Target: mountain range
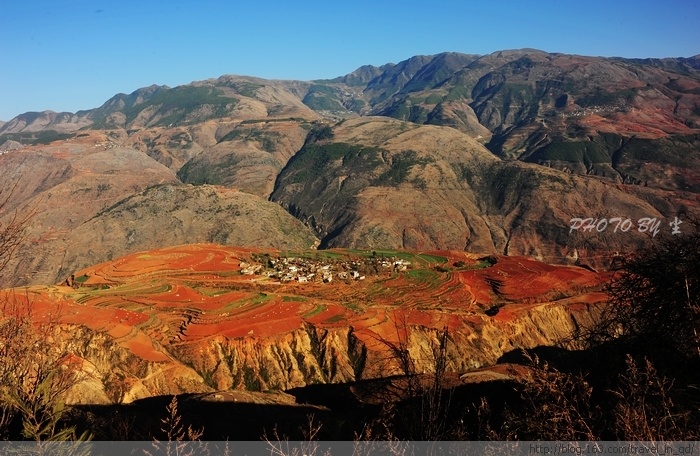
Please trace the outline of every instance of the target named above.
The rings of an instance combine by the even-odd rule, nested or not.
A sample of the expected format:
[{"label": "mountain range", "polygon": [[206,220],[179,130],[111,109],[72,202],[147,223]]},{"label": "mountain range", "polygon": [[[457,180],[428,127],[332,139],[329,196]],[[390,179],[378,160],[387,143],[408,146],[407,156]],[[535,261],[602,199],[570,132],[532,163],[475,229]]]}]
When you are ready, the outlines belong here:
[{"label": "mountain range", "polygon": [[[551,263],[571,263],[596,268],[610,266],[614,258],[655,241],[654,231],[671,234],[670,222],[698,212],[700,197],[700,58],[631,59],[576,56],[525,49],[480,56],[451,53],[414,57],[396,64],[362,67],[347,75],[330,80],[284,81],[230,75],[171,88],[155,85],[112,97],[98,108],[74,113],[25,113],[0,125],[0,186],[7,201],[0,216],[1,224],[17,213],[32,214],[25,247],[3,273],[3,286],[60,282],[79,269],[141,250],[198,242],[274,248],[358,248],[365,249],[464,250],[481,254],[526,255]],[[572,219],[590,219],[586,228],[572,229]]]}]

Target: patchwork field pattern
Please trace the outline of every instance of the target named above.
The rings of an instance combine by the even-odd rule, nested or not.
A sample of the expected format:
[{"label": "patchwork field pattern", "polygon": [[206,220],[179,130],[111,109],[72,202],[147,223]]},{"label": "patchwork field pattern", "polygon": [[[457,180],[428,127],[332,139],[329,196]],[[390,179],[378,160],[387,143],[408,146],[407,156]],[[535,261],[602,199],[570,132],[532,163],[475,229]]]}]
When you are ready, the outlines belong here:
[{"label": "patchwork field pattern", "polygon": [[553,266],[525,257],[480,257],[462,252],[445,251],[429,252],[339,250],[290,252],[235,248],[209,244],[198,244],[142,252],[76,272],[70,286],[29,287],[26,292],[36,311],[36,316],[60,315],[60,322],[84,325],[96,331],[108,333],[119,344],[145,360],[162,361],[171,358],[170,349],[214,337],[235,338],[264,338],[297,330],[307,323],[326,328],[352,327],[357,337],[372,347],[379,338],[396,339],[397,321],[413,326],[441,329],[446,326],[453,332],[468,330],[488,320],[507,321],[528,308],[553,303],[585,304],[603,301],[606,295],[600,290],[605,276],[580,267]]}]

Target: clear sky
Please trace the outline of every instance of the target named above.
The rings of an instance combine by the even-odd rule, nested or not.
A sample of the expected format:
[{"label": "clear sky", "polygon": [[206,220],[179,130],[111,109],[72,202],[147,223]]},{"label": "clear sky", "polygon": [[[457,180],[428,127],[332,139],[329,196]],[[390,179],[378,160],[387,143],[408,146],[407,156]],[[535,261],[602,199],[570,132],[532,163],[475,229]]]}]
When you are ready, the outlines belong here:
[{"label": "clear sky", "polygon": [[242,74],[274,79],[321,79],[344,75],[365,64],[380,65],[400,61],[414,55],[450,51],[481,54],[507,49],[528,48],[585,55],[635,57],[687,57],[700,53],[700,0],[498,0],[479,2],[464,0],[357,0],[341,2],[333,0],[182,1],[138,0],[7,0],[0,7],[0,120],[7,120],[25,111],[74,111],[97,107],[118,92],[130,93],[140,87],[158,83],[173,86],[227,74]]}]

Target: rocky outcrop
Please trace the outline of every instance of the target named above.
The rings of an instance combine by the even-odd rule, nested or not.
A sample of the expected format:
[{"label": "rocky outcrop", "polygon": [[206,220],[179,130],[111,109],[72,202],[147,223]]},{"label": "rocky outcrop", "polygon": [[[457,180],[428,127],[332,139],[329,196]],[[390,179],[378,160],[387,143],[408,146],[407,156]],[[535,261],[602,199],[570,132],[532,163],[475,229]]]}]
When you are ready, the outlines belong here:
[{"label": "rocky outcrop", "polygon": [[204,342],[175,351],[177,358],[191,360],[193,367],[205,377],[213,388],[222,390],[231,389],[263,390],[270,389],[285,389],[317,383],[341,383],[363,378],[368,349],[351,328],[326,329],[307,324],[297,330],[269,338],[248,337],[233,339],[218,336]]},{"label": "rocky outcrop", "polygon": [[[147,362],[114,343],[109,336],[75,327],[66,348],[84,360],[85,376],[81,385],[75,388],[69,399],[76,402],[127,403],[137,399],[158,395],[228,390],[248,390],[252,391],[283,390],[318,383],[343,383],[400,374],[398,362],[384,345],[347,327],[326,329],[307,324],[297,330],[272,337],[262,338],[251,336],[240,338],[214,337],[196,344],[170,348],[172,359],[166,362]],[[447,348],[448,372],[464,372],[495,364],[502,355],[513,350],[553,345],[567,339],[575,328],[591,322],[597,310],[593,304],[573,310],[565,304],[552,303],[533,306],[519,312],[510,322],[487,317],[471,331],[450,333]],[[433,347],[438,347],[439,329],[415,326],[409,329],[405,347],[409,352],[418,373],[434,372]]]},{"label": "rocky outcrop", "polygon": [[165,394],[178,394],[188,392],[207,392],[211,390],[196,371],[177,360],[157,361],[149,361],[140,357],[116,342],[114,338],[105,333],[94,331],[83,326],[63,325],[56,332],[56,341],[61,344],[64,351],[79,359],[80,371],[77,382],[66,394],[67,403],[99,404],[128,403],[138,399]]}]

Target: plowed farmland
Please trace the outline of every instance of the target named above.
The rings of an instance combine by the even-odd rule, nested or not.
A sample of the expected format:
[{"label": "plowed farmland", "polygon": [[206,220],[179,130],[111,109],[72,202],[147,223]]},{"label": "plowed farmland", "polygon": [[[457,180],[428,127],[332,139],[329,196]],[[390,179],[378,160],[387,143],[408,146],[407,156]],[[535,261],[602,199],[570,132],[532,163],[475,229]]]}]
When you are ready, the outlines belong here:
[{"label": "plowed farmland", "polygon": [[[31,287],[14,292],[30,301],[36,320],[55,318],[62,324],[84,327],[93,332],[107,334],[112,343],[142,363],[175,364],[194,369],[204,382],[203,390],[283,388],[322,381],[342,381],[386,375],[392,373],[375,361],[386,359],[387,341],[413,343],[418,354],[429,341],[428,333],[448,329],[456,345],[454,370],[483,366],[510,347],[548,343],[547,327],[534,327],[532,311],[553,308],[586,308],[606,300],[602,287],[607,275],[576,266],[553,266],[525,257],[479,256],[461,252],[364,251],[360,250],[288,251],[234,248],[211,244],[195,244],[142,252],[77,271],[61,285]],[[482,357],[467,358],[460,350],[478,351],[485,347]],[[133,393],[135,398],[155,393],[154,386],[147,392]],[[425,333],[410,340],[409,332],[418,329]],[[341,372],[335,363],[343,361],[347,367]],[[300,330],[311,337],[299,339]],[[487,340],[500,336],[513,340]],[[143,380],[144,374],[129,374]]]},{"label": "plowed farmland", "polygon": [[[599,288],[604,276],[583,268],[548,265],[526,257],[495,257],[481,258],[461,252],[350,251],[342,250],[300,252],[260,251],[211,245],[188,245],[139,253],[76,272],[73,286],[33,287],[29,289],[38,308],[54,308],[58,302],[62,322],[86,325],[93,329],[107,332],[141,356],[149,359],[158,357],[156,345],[184,344],[219,335],[231,338],[280,334],[297,329],[305,322],[327,327],[351,325],[359,335],[391,337],[395,329],[394,316],[399,314],[410,325],[458,330],[486,318],[507,319],[525,308],[560,300],[576,303],[596,303],[606,298]],[[262,260],[283,262],[295,273],[286,281],[275,278]],[[335,275],[335,280],[325,284],[315,279],[319,269]],[[357,269],[370,270],[355,279],[351,274]],[[257,269],[256,273],[242,273],[242,264],[249,269]],[[405,269],[398,271],[397,262]]]}]

